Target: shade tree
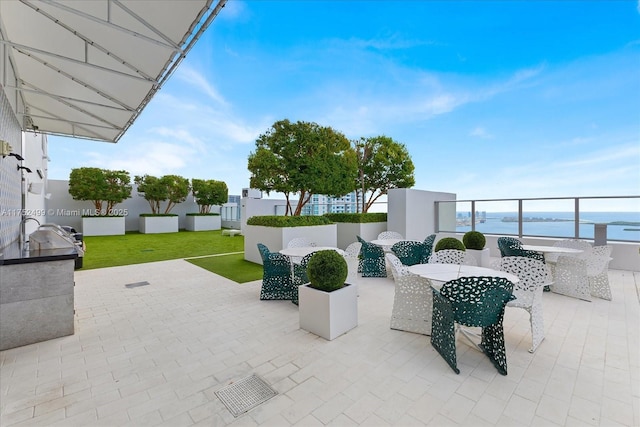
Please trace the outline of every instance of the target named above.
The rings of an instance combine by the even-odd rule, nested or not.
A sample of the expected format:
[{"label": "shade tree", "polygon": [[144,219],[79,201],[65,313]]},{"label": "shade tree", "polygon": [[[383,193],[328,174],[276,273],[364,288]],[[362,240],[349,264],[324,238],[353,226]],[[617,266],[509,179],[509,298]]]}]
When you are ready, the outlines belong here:
[{"label": "shade tree", "polygon": [[[316,123],[300,121],[293,123],[286,119],[275,122],[271,128],[257,138],[255,151],[251,152],[248,159],[248,168],[251,173],[250,182],[251,187],[267,192],[282,192],[286,199],[286,215],[300,215],[304,206],[309,202],[314,194],[321,194],[339,198],[354,191],[358,169],[356,154],[349,141],[343,134],[329,127],[320,126]],[[292,205],[291,196],[298,194],[298,200],[294,210]]]}]

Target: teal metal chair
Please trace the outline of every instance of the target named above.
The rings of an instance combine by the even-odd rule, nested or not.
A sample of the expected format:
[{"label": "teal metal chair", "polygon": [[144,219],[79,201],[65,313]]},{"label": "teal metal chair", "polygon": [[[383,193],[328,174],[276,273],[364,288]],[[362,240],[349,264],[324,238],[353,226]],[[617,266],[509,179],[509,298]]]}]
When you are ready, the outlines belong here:
[{"label": "teal metal chair", "polygon": [[300,264],[293,264],[294,278],[293,276],[294,286],[294,290],[293,294],[292,301],[295,305],[298,305],[298,287],[305,284],[309,282],[307,271],[308,262],[315,253],[311,253],[301,258]]},{"label": "teal metal chair", "polygon": [[289,258],[279,253],[271,252],[264,244],[258,243],[257,246],[262,258],[263,264],[263,277],[260,298],[262,300],[292,300],[294,296],[294,290],[297,295],[297,287],[293,284],[291,264]]},{"label": "teal metal chair", "polygon": [[427,251],[428,247],[424,242],[408,241],[402,241],[395,244],[391,247],[391,251],[396,255],[403,265],[409,266],[419,264],[424,264],[428,262]]},{"label": "teal metal chair", "polygon": [[356,236],[362,245],[360,253],[360,266],[362,277],[387,277],[386,266],[384,251],[381,247],[365,241],[362,237]]},{"label": "teal metal chair", "polygon": [[501,257],[512,256],[507,254],[507,248],[521,248],[522,242],[516,238],[510,237],[499,237],[497,240],[497,244],[501,254]]},{"label": "teal metal chair", "polygon": [[513,284],[505,278],[495,277],[464,277],[445,283],[439,291],[433,287],[433,308],[431,344],[458,375],[456,351],[456,333],[459,329],[455,324],[471,327],[482,327],[481,343],[475,346],[487,355],[500,374],[507,375],[507,364],[504,340],[503,319],[506,304],[515,298],[512,294]]},{"label": "teal metal chair", "polygon": [[424,242],[423,242],[426,246],[426,258],[427,262],[433,251],[433,247],[435,242],[436,236],[436,234],[431,234],[425,238]]}]

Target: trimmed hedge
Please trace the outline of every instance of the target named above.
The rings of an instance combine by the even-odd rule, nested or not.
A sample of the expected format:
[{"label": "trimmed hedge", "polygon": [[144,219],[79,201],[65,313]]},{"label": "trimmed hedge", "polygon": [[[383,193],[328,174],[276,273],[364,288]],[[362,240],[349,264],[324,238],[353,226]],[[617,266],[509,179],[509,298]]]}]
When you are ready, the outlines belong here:
[{"label": "trimmed hedge", "polygon": [[309,260],[307,267],[307,273],[311,287],[327,292],[331,292],[344,287],[348,272],[347,263],[343,256],[332,250],[323,250],[314,253]]},{"label": "trimmed hedge", "polygon": [[435,247],[434,251],[437,252],[441,250],[445,250],[454,249],[464,251],[466,250],[466,248],[463,243],[463,242],[453,237],[445,237],[438,241]]},{"label": "trimmed hedge", "polygon": [[329,218],[322,216],[252,216],[247,221],[247,225],[263,226],[270,227],[294,227],[309,226],[328,225],[333,223]]},{"label": "trimmed hedge", "polygon": [[383,222],[387,222],[387,213],[327,213],[323,215],[328,218],[333,222],[348,223],[366,223]]},{"label": "trimmed hedge", "polygon": [[462,239],[463,243],[467,249],[481,250],[485,247],[486,239],[483,233],[476,231],[469,231],[464,234]]}]

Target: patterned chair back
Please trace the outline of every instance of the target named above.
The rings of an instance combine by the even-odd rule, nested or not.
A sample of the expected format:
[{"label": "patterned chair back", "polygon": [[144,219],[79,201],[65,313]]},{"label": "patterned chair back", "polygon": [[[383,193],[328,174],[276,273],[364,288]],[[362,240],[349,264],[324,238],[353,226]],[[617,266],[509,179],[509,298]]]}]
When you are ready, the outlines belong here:
[{"label": "patterned chair back", "polygon": [[477,265],[477,262],[473,256],[463,251],[455,249],[445,249],[433,253],[429,259],[429,263],[451,264],[466,265]]},{"label": "patterned chair back", "polygon": [[497,244],[501,254],[501,256],[510,256],[505,253],[505,249],[510,248],[508,247],[520,248],[522,244],[521,241],[515,238],[509,237],[499,237],[497,240]]},{"label": "patterned chair back", "polygon": [[515,256],[517,257],[505,257],[500,259],[494,264],[494,268],[516,275],[519,279],[519,282],[514,284],[513,293],[517,299],[508,304],[520,307],[531,307],[537,292],[542,298],[542,288],[547,282],[548,273],[546,263],[532,258]]},{"label": "patterned chair back", "polygon": [[436,236],[436,234],[431,234],[425,238],[424,243],[426,246],[426,259],[428,260],[431,255],[433,251],[433,247],[435,242]]},{"label": "patterned chair back", "polygon": [[474,326],[481,327],[493,325],[501,319],[505,304],[516,297],[512,295],[513,283],[503,277],[462,277],[446,283],[440,289],[440,295],[448,300],[451,304],[455,322],[468,326]]},{"label": "patterned chair back", "polygon": [[395,244],[391,247],[391,251],[395,254],[402,264],[410,266],[411,265],[428,263],[427,246],[425,243],[412,241],[402,241]]}]

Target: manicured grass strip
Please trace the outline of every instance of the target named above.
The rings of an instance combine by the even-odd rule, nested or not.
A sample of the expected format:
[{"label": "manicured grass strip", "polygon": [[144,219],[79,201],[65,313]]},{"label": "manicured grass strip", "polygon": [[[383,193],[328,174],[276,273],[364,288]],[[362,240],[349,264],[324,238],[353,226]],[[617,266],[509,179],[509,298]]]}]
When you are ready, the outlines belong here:
[{"label": "manicured grass strip", "polygon": [[175,233],[147,234],[141,234],[137,232],[129,232],[122,236],[90,236],[84,238],[87,250],[83,262],[83,269],[91,269],[151,262],[226,253],[240,252],[244,250],[244,236],[229,237],[220,235],[222,230],[193,232],[183,231]]},{"label": "manicured grass strip", "polygon": [[262,279],[263,269],[261,265],[244,260],[244,253],[234,254],[187,259],[188,262],[214,273],[239,283],[244,283]]}]

